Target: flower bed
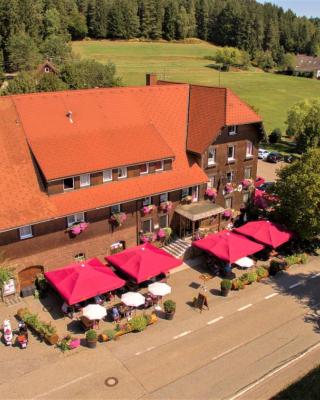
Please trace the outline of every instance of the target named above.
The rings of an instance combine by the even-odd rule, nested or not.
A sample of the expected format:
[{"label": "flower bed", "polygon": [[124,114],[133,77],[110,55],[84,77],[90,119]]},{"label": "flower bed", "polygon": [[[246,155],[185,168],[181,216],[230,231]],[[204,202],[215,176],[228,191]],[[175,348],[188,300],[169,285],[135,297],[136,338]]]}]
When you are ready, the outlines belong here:
[{"label": "flower bed", "polygon": [[125,221],[126,221],[127,217],[126,213],[122,212],[118,212],[120,213],[113,213],[110,218],[109,220],[112,225],[117,226],[122,226]]},{"label": "flower bed", "polygon": [[18,317],[25,322],[25,324],[29,327],[42,338],[44,338],[46,342],[51,345],[57,344],[59,340],[59,336],[57,335],[57,331],[55,327],[50,324],[52,323],[46,323],[40,320],[37,314],[33,314],[26,308],[22,308],[17,311]]},{"label": "flower bed", "polygon": [[140,332],[144,330],[149,326],[157,322],[157,317],[154,312],[150,314],[146,314],[134,316],[129,322],[122,324],[118,324],[115,329],[111,330],[107,330],[102,333],[99,337],[100,341],[104,342],[112,340],[117,340],[121,336],[133,332]]}]

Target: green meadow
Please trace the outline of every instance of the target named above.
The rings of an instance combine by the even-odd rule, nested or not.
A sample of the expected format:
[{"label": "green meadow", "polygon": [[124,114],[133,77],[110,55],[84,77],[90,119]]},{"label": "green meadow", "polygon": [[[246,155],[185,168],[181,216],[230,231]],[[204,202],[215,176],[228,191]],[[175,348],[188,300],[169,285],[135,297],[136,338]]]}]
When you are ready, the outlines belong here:
[{"label": "green meadow", "polygon": [[220,72],[210,67],[211,62],[204,58],[213,55],[215,46],[204,42],[197,41],[189,44],[183,43],[144,42],[128,41],[89,41],[73,42],[73,50],[84,58],[94,59],[101,62],[113,61],[116,65],[118,75],[122,77],[124,85],[144,85],[146,72],[156,72],[160,79],[183,82],[194,83],[213,86],[224,86],[229,87],[251,105],[255,106],[263,117],[267,132],[278,127],[284,131],[287,111],[293,104],[304,99],[319,97],[320,89],[320,82],[313,79],[302,78],[266,73],[256,69],[248,71],[226,72]]}]

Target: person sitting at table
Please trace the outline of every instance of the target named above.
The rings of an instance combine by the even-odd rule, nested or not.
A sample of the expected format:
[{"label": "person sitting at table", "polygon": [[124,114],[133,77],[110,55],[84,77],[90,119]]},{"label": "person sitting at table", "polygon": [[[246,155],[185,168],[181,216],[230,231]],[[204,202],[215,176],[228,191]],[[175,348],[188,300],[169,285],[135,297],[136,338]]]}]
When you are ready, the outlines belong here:
[{"label": "person sitting at table", "polygon": [[120,319],[120,314],[118,308],[114,306],[112,309],[112,317],[114,322],[118,322]]},{"label": "person sitting at table", "polygon": [[99,304],[99,305],[103,304],[104,301],[101,296],[97,295],[95,297],[94,295],[94,300],[95,304]]},{"label": "person sitting at table", "polygon": [[64,302],[61,307],[61,311],[62,311],[64,315],[66,315],[71,319],[73,319],[73,307],[69,306],[66,302]]}]

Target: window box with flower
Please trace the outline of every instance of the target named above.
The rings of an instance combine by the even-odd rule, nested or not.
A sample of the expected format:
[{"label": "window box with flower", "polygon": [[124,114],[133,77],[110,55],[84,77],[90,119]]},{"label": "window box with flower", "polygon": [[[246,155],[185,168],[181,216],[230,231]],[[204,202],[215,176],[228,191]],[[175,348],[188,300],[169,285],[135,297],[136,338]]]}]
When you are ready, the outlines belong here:
[{"label": "window box with flower", "polygon": [[228,184],[227,182],[224,188],[224,194],[227,195],[233,193],[234,189],[234,188],[233,184],[228,182]]},{"label": "window box with flower", "polygon": [[206,197],[213,201],[216,199],[217,195],[217,190],[214,188],[207,188],[205,192]]},{"label": "window box with flower", "polygon": [[78,222],[69,227],[67,230],[71,235],[76,236],[80,234],[87,229],[89,224],[85,222]]},{"label": "window box with flower", "polygon": [[169,241],[170,238],[172,233],[172,229],[169,227],[163,227],[165,228],[160,228],[157,234],[157,237],[160,241],[165,243]]},{"label": "window box with flower", "polygon": [[140,239],[141,243],[151,243],[157,240],[157,234],[153,232],[149,232],[147,233],[141,233],[140,235]]},{"label": "window box with flower", "polygon": [[223,218],[228,220],[229,219],[233,216],[233,211],[229,209],[227,210],[225,210],[222,215],[223,217]]},{"label": "window box with flower", "polygon": [[160,202],[160,207],[161,211],[166,212],[168,212],[172,210],[172,202],[170,201],[166,201],[161,203]]},{"label": "window box with flower", "polygon": [[241,183],[243,190],[248,190],[252,188],[253,186],[253,180],[249,178],[248,178],[241,180]]},{"label": "window box with flower", "polygon": [[117,212],[112,214],[109,220],[110,223],[115,226],[119,226],[119,227],[123,225],[127,218],[127,216],[125,212]]},{"label": "window box with flower", "polygon": [[149,205],[143,206],[141,210],[141,213],[142,211],[143,215],[147,215],[151,213],[152,213],[153,209],[154,211],[155,206],[151,204]]}]

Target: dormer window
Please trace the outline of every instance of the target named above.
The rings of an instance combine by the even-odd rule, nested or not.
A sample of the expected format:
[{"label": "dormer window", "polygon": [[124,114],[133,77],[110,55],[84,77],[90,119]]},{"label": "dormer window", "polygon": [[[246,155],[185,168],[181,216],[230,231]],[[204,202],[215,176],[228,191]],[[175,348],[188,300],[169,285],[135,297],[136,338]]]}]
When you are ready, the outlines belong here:
[{"label": "dormer window", "polygon": [[74,178],[72,177],[70,178],[65,178],[63,181],[63,187],[64,191],[69,191],[74,189]]},{"label": "dormer window", "polygon": [[164,169],[164,162],[162,161],[157,161],[155,164],[155,171],[158,172],[163,171]]},{"label": "dormer window", "polygon": [[80,213],[75,214],[67,216],[67,223],[68,227],[70,227],[75,224],[77,223],[84,222],[85,220],[84,213],[82,212]]},{"label": "dormer window", "polygon": [[228,129],[228,133],[231,137],[231,135],[236,135],[237,133],[237,126],[235,125],[231,125],[233,126],[229,126]]},{"label": "dormer window", "polygon": [[108,170],[104,170],[103,173],[103,183],[107,182],[112,181],[113,177],[112,179],[112,169],[106,169]]},{"label": "dormer window", "polygon": [[24,226],[20,228],[19,229],[19,235],[21,240],[29,238],[31,238],[33,235],[32,231],[32,227],[29,225],[25,226]]},{"label": "dormer window", "polygon": [[149,170],[149,164],[147,163],[140,165],[140,175],[148,174]]},{"label": "dormer window", "polygon": [[212,146],[210,146],[208,152],[208,166],[215,165],[216,163],[216,148]]},{"label": "dormer window", "polygon": [[80,175],[80,187],[86,187],[90,186],[90,174],[84,174]]},{"label": "dormer window", "polygon": [[127,167],[122,167],[118,168],[118,179],[122,179],[127,178]]}]

